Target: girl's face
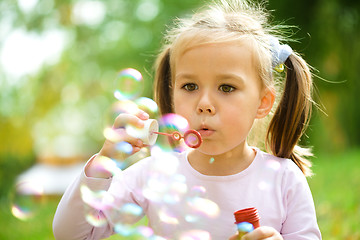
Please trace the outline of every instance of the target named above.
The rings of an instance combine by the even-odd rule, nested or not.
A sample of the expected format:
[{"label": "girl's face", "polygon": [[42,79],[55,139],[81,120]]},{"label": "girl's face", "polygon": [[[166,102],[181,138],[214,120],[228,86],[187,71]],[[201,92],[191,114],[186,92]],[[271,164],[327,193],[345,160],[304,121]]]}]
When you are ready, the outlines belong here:
[{"label": "girl's face", "polygon": [[201,132],[203,143],[197,150],[208,155],[217,155],[227,153],[238,147],[245,146],[247,136],[256,118],[264,117],[261,110],[263,106],[263,93],[256,66],[254,64],[252,47],[244,42],[242,45],[229,43],[208,44],[195,47],[186,51],[176,59],[173,94],[174,108],[175,113],[185,117],[188,121],[191,128]]}]

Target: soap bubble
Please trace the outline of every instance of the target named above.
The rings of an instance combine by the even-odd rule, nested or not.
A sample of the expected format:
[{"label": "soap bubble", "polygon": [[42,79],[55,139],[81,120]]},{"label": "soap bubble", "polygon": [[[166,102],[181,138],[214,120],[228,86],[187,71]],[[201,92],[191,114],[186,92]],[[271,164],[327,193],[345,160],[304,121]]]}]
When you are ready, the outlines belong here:
[{"label": "soap bubble", "polygon": [[107,111],[105,119],[105,127],[112,127],[114,123],[116,118],[119,114],[126,113],[135,115],[136,114],[139,112],[139,108],[138,108],[137,104],[132,101],[128,100],[124,100],[122,101],[117,101],[113,103]]},{"label": "soap bubble", "polygon": [[204,187],[200,185],[196,185],[192,187],[190,191],[190,193],[189,191],[191,197],[204,197],[206,192],[206,191],[205,187]]},{"label": "soap bubble", "polygon": [[138,108],[148,113],[150,117],[150,118],[154,119],[157,118],[158,114],[158,106],[155,101],[149,98],[143,97],[142,97],[135,100],[134,99],[134,103],[138,106]]},{"label": "soap bubble", "polygon": [[209,232],[202,230],[192,230],[182,233],[179,239],[182,240],[211,240],[211,236],[210,236]]},{"label": "soap bubble", "polygon": [[192,210],[191,212],[199,213],[200,214],[210,218],[214,218],[217,217],[220,211],[220,210],[217,204],[214,202],[208,199],[199,197],[195,197],[187,200],[188,204],[191,208]]},{"label": "soap bubble", "polygon": [[[176,114],[170,113],[171,114],[166,114],[162,116],[159,120],[159,131],[165,133],[171,134],[176,131],[180,133],[182,135],[189,129],[189,125],[186,119],[181,116]],[[187,147],[185,143],[184,142],[184,138],[179,141],[173,139],[172,137],[164,136],[159,135],[157,142],[157,145],[161,147],[162,150],[167,151],[171,151],[180,152],[184,151]]]},{"label": "soap bubble", "polygon": [[242,222],[237,224],[237,228],[239,232],[250,232],[254,230],[254,228],[252,224],[247,222]]},{"label": "soap bubble", "polygon": [[114,229],[115,233],[124,237],[134,237],[135,239],[152,240],[166,240],[165,238],[155,235],[153,230],[150,227],[146,226],[141,226],[135,227],[131,225],[123,224],[117,223],[119,224],[115,224]]},{"label": "soap bubble", "polygon": [[114,227],[114,231],[118,234],[122,236],[128,237],[133,235],[136,234],[136,229],[133,227],[131,225],[118,223]]},{"label": "soap bubble", "polygon": [[104,211],[112,208],[115,200],[114,196],[105,190],[93,191],[88,187],[86,185],[82,185],[80,188],[81,196],[84,203],[95,209],[100,211]]},{"label": "soap bubble", "polygon": [[269,159],[271,160],[267,160],[266,162],[266,166],[270,169],[274,171],[278,171],[280,169],[281,165],[279,161],[273,160]]},{"label": "soap bubble", "polygon": [[141,74],[138,70],[130,68],[128,68],[119,72],[116,79],[116,85],[114,93],[114,96],[119,100],[130,100],[134,99],[138,97],[142,94],[144,84],[142,75]]},{"label": "soap bubble", "polygon": [[[121,227],[125,226],[127,222],[128,223],[136,222],[139,220],[143,217],[143,209],[138,205],[134,203],[122,203],[124,204],[113,205],[111,211],[109,211],[108,216],[111,220],[111,222],[122,225]],[[129,225],[130,229],[131,225]]]},{"label": "soap bubble", "polygon": [[104,214],[100,214],[100,210],[102,212],[107,210],[111,210],[113,208],[115,200],[114,196],[108,192],[104,190],[93,191],[87,185],[83,185],[80,187],[80,191],[82,199],[85,204],[85,218],[88,223],[96,227],[101,227],[107,224],[107,220]]},{"label": "soap bubble", "polygon": [[116,151],[122,152],[123,153],[129,155],[132,153],[133,149],[132,145],[130,143],[123,141],[116,143]]},{"label": "soap bubble", "polygon": [[88,212],[85,216],[86,221],[93,226],[97,227],[101,227],[107,224],[107,220],[105,216],[103,215],[101,215],[96,212],[94,212],[88,211]]},{"label": "soap bubble", "polygon": [[92,165],[95,169],[96,167],[96,171],[106,173],[110,173],[113,175],[117,175],[121,173],[121,170],[119,169],[118,162],[115,161],[110,158],[103,156],[99,155],[97,156],[96,157],[96,162],[93,162]]},{"label": "soap bubble", "polygon": [[170,208],[164,208],[160,210],[158,214],[161,221],[166,224],[175,225],[179,224],[179,221],[176,215],[176,214],[173,213]]},{"label": "soap bubble", "polygon": [[145,226],[139,226],[137,229],[137,230],[140,234],[141,235],[147,238],[147,239],[153,236],[154,235],[154,231],[149,227]]},{"label": "soap bubble", "polygon": [[37,214],[42,198],[43,198],[44,190],[41,184],[37,182],[29,181],[21,181],[16,184],[15,189],[11,197],[11,212],[13,216],[20,220],[24,221],[28,220],[32,218]]},{"label": "soap bubble", "polygon": [[270,191],[272,188],[272,186],[269,182],[265,181],[260,181],[259,183],[258,181],[258,186],[259,190],[264,191]]}]

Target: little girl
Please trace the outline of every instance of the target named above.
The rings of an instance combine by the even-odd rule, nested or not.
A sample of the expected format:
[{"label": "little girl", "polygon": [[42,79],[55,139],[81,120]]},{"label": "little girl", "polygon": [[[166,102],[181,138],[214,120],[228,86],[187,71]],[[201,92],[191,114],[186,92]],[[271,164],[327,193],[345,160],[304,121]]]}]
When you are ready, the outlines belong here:
[{"label": "little girl", "polygon": [[[233,213],[244,208],[257,207],[260,217],[260,226],[240,239],[321,239],[311,193],[305,177],[311,175],[310,163],[305,157],[310,153],[297,145],[310,119],[312,82],[311,74],[305,61],[287,45],[280,45],[277,29],[268,25],[267,14],[261,7],[242,0],[221,0],[195,14],[191,19],[180,20],[168,34],[165,45],[156,62],[155,95],[161,114],[174,113],[183,117],[188,121],[190,128],[199,131],[203,141],[199,148],[178,153],[164,154],[162,163],[174,163],[175,168],[164,166],[156,174],[157,179],[167,180],[160,187],[165,188],[177,183],[177,199],[155,199],[154,194],[160,191],[159,185],[153,185],[149,183],[154,165],[159,164],[158,157],[151,156],[136,163],[115,175],[110,169],[98,168],[106,161],[113,157],[115,144],[107,139],[100,152],[89,160],[77,180],[68,188],[59,204],[54,220],[54,234],[57,239],[101,239],[120,231],[115,223],[131,224],[146,216],[154,239],[237,239]],[[95,226],[86,218],[81,193],[82,185],[94,192],[103,190],[112,197],[117,208],[130,205],[141,209],[138,215],[121,214],[117,216],[114,210],[94,208],[89,210],[94,219],[106,219],[105,224]],[[142,141],[126,134],[124,127],[129,124],[142,128],[149,115],[140,109],[136,115],[122,113],[116,119],[112,127],[121,134],[122,140],[132,144],[134,153],[145,147]],[[255,122],[268,116],[272,117],[261,145],[266,147],[268,153],[248,144],[250,129],[253,136],[262,136],[253,126]],[[195,189],[205,196],[199,204],[186,202],[190,199],[185,193]],[[199,214],[185,216],[185,210],[194,206],[207,208]],[[285,65],[285,73],[276,73],[274,69],[281,71]],[[279,93],[279,86],[283,87],[283,93]]]}]

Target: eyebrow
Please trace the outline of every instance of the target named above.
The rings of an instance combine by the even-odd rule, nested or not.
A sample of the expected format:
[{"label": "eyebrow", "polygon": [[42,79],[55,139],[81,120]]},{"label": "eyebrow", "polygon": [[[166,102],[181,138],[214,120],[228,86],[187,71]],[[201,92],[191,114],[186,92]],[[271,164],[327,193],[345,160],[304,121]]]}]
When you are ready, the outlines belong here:
[{"label": "eyebrow", "polygon": [[[245,81],[243,77],[237,74],[231,73],[223,73],[216,75],[216,80],[219,82],[225,81],[228,79],[232,79],[236,80],[238,84],[245,85]],[[173,80],[179,79],[183,79],[196,80],[197,78],[196,74],[186,73],[175,74],[175,79]]]},{"label": "eyebrow", "polygon": [[234,79],[240,84],[244,85],[245,83],[245,81],[243,77],[237,74],[229,73],[223,73],[225,74],[221,74],[216,77],[218,79],[216,80],[222,81],[226,81],[228,79]]},{"label": "eyebrow", "polygon": [[175,77],[175,79],[182,78],[192,79],[196,78],[196,75],[195,75],[188,73],[179,73],[181,74],[176,74]]}]

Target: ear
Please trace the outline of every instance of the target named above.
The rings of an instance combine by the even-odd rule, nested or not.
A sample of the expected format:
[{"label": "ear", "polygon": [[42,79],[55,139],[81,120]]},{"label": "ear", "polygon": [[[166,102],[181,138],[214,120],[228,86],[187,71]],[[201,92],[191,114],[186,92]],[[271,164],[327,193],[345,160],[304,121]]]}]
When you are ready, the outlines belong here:
[{"label": "ear", "polygon": [[257,113],[256,118],[259,119],[263,118],[268,115],[272,108],[275,100],[275,89],[271,87],[267,87],[262,91],[262,95],[260,105],[259,105]]}]

